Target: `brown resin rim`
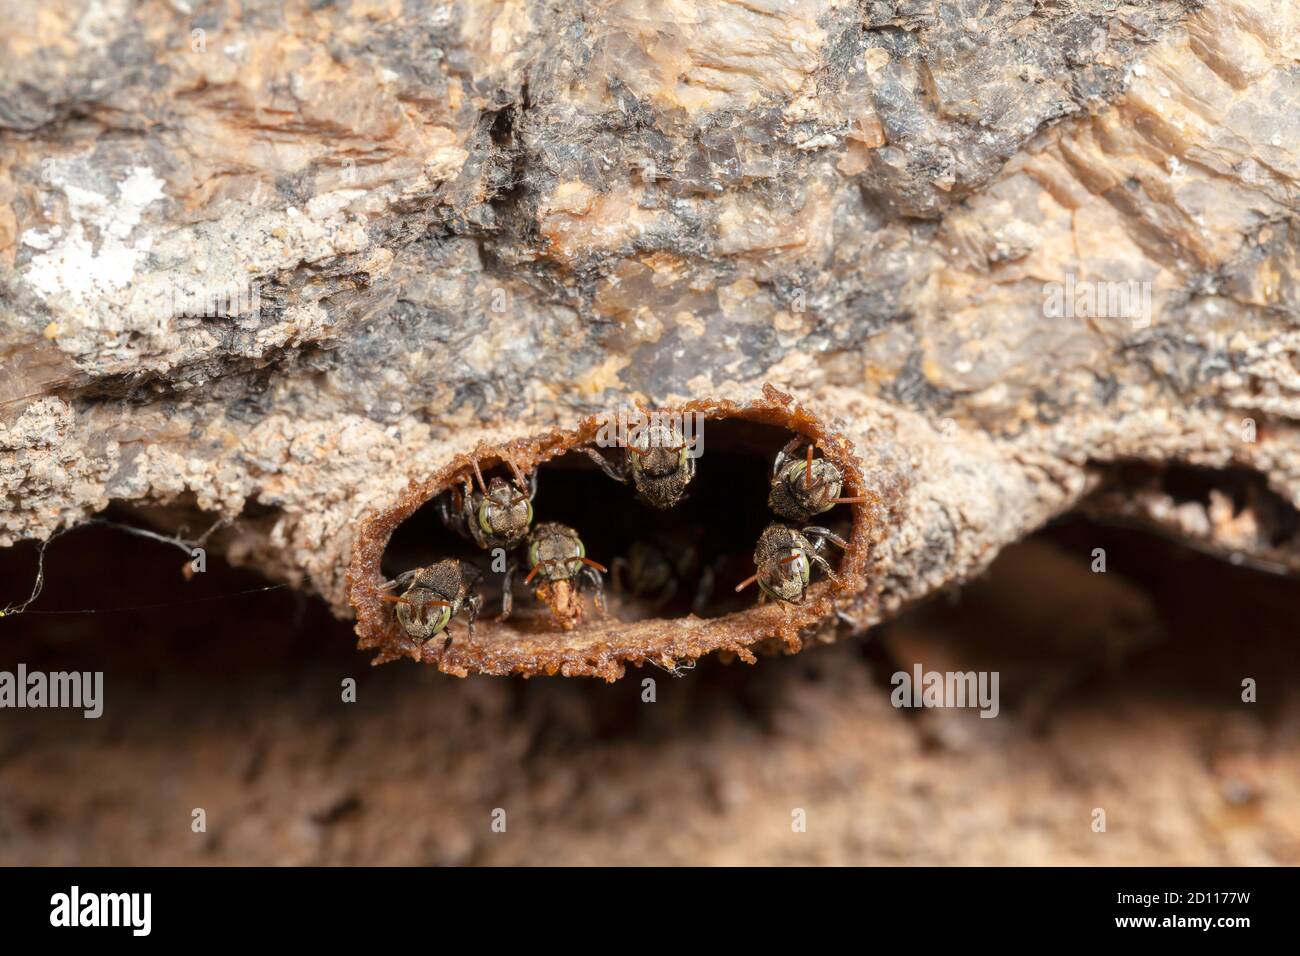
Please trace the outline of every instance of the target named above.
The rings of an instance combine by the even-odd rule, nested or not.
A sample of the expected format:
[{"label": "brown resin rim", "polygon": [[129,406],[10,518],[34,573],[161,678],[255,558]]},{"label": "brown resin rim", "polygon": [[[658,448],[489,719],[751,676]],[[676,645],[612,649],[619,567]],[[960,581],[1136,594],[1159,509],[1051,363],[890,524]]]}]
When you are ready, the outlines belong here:
[{"label": "brown resin rim", "polygon": [[585,418],[573,430],[553,430],[498,446],[482,445],[454,457],[445,467],[423,481],[413,481],[392,506],[369,512],[361,521],[348,574],[349,597],[357,617],[358,648],[377,650],[376,664],[408,656],[450,674],[597,676],[612,681],[624,676],[626,664],[652,663],[669,669],[712,652],[728,652],[751,664],[756,660],[750,646],[777,637],[791,653],[801,648],[800,631],[834,614],[837,599],[865,590],[869,557],[881,525],[881,496],[864,486],[863,469],[850,441],[783,393],[768,384],[761,399],[745,404],[705,399],[657,411],[664,414],[704,414],[705,420],[738,419],[782,427],[815,441],[821,453],[841,468],[846,496],[866,496],[870,501],[851,505],[852,527],[838,570],[840,585],[826,579],[814,582],[803,605],[770,603],[715,618],[683,617],[642,619],[631,623],[592,615],[574,630],[518,625],[514,619],[499,624],[488,614],[478,620],[472,645],[462,627],[444,652],[442,639],[435,639],[422,646],[403,633],[388,602],[380,601],[381,559],[395,529],[471,467],[471,453],[484,469],[504,462],[507,455],[525,472],[578,446],[594,441],[605,419],[602,415]]}]

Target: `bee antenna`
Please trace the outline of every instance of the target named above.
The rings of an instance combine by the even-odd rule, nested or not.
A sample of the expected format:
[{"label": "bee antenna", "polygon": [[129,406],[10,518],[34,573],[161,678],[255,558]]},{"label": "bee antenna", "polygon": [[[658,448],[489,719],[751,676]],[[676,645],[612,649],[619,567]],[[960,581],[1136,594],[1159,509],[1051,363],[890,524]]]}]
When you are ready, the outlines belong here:
[{"label": "bee antenna", "polygon": [[734,588],[735,592],[739,592],[758,580],[758,574],[756,573],[743,581]]},{"label": "bee antenna", "polygon": [[476,458],[471,458],[471,462],[474,474],[482,494],[487,495],[487,488],[485,484]]},{"label": "bee antenna", "polygon": [[608,569],[602,565],[586,557],[582,557],[580,560],[586,565],[591,567],[603,573],[606,573]]},{"label": "bee antenna", "polygon": [[860,496],[858,497],[844,497],[832,499],[832,504],[837,504],[844,503],[849,504],[866,503],[872,499],[864,496]]},{"label": "bee antenna", "polygon": [[524,580],[524,584],[527,585],[538,573],[544,564],[550,562],[540,562],[532,568]]},{"label": "bee antenna", "polygon": [[514,475],[517,484],[522,492],[527,493],[527,487],[526,480],[515,462],[512,458],[507,457],[506,460]]},{"label": "bee antenna", "polygon": [[814,448],[812,443],[810,443],[807,450],[807,460],[804,478],[804,482],[805,490],[811,490],[810,480],[812,471]]}]

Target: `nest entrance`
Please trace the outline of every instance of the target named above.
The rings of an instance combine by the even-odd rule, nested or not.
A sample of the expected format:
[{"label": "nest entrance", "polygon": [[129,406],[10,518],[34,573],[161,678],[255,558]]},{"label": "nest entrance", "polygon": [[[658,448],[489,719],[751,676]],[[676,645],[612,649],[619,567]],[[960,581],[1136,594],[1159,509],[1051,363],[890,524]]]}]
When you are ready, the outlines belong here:
[{"label": "nest entrance", "polygon": [[[788,429],[737,419],[724,419],[705,423],[705,454],[685,498],[671,509],[658,509],[640,499],[632,486],[614,482],[585,455],[572,450],[537,466],[538,492],[534,505],[536,522],[557,521],[577,529],[590,557],[611,569],[604,579],[609,613],[625,623],[655,617],[668,620],[693,614],[709,619],[744,610],[755,603],[755,589],[736,594],[734,586],[753,572],[752,554],[760,533],[774,517],[766,506],[773,456],[792,436]],[[476,565],[484,575],[479,589],[485,599],[485,617],[499,614],[503,575],[493,568],[493,556],[442,524],[436,499],[425,504],[396,529],[383,556],[382,571],[390,579],[405,570],[451,556]],[[516,583],[514,616],[545,625],[549,612]],[[849,534],[851,514],[845,506],[824,515],[843,536]],[[842,556],[828,550],[828,557],[835,566]],[[583,596],[590,608],[590,589]],[[518,548],[510,558],[521,560]]]},{"label": "nest entrance", "polygon": [[[753,549],[763,529],[775,519],[767,504],[774,455],[796,434],[809,438],[845,475],[844,495],[864,495],[860,467],[847,442],[773,389],[764,400],[747,406],[702,401],[665,413],[704,414],[703,453],[686,497],[672,508],[662,510],[638,499],[634,487],[612,480],[576,448],[593,443],[601,423],[591,418],[572,431],[551,433],[501,448],[472,448],[388,510],[370,515],[363,526],[350,574],[361,647],[378,649],[380,661],[408,655],[454,674],[557,673],[617,678],[627,662],[652,662],[668,667],[717,649],[753,660],[749,645],[778,636],[797,647],[799,629],[833,613],[836,584],[817,576],[803,605],[756,604],[757,588],[737,594],[734,586],[754,572]],[[587,555],[611,569],[605,577],[606,615],[593,609],[589,585],[583,590],[584,618],[573,630],[564,630],[515,574],[514,612],[501,623],[502,563],[442,523],[437,500],[468,468],[471,454],[485,471],[506,474],[505,455],[539,476],[533,523],[555,521],[572,526],[583,539]],[[422,646],[405,636],[388,603],[379,600],[378,585],[401,572],[445,558],[460,558],[480,568],[484,608],[471,643],[462,616],[453,621],[449,647],[441,634]],[[850,541],[845,554],[829,546],[826,553],[845,591],[860,590],[871,530],[876,526],[873,504],[839,505],[816,519]],[[516,548],[508,558],[522,563],[523,548]]]}]

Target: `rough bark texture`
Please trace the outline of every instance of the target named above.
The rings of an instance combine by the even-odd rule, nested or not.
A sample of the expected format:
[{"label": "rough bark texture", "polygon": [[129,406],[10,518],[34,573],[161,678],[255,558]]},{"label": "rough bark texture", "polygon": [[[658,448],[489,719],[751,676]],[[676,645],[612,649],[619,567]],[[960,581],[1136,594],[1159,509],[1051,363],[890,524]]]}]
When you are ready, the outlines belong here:
[{"label": "rough bark texture", "polygon": [[[117,501],[236,519],[211,540],[232,559],[321,594],[338,615],[351,615],[347,574],[362,522],[475,448],[531,438],[627,402],[753,401],[768,382],[790,391],[849,445],[870,485],[903,490],[872,553],[875,572],[836,601],[855,630],[986,566],[1002,547],[1078,504],[1160,525],[1204,546],[1283,568],[1300,565],[1294,509],[1300,501],[1297,175],[1300,171],[1300,12],[1265,0],[1028,3],[809,0],[733,3],[572,2],[139,4],[101,0],[0,8],[9,27],[0,54],[0,543],[43,537]],[[1049,306],[1049,288],[1149,282],[1150,314]]]}]

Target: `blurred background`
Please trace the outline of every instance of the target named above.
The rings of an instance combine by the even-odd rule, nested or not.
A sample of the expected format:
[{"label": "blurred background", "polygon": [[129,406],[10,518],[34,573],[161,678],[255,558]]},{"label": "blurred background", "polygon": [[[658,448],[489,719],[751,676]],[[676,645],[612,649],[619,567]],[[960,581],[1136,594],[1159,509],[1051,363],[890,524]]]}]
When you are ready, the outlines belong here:
[{"label": "blurred background", "polygon": [[[332,619],[319,602],[286,589],[237,594],[270,583],[210,555],[206,572],[184,580],[182,551],[107,527],[75,529],[49,545],[44,594],[23,616],[0,619],[0,669],[103,670],[104,715],[88,721],[78,711],[0,710],[0,864],[1300,864],[1300,660],[1295,639],[1300,582],[1234,566],[1140,533],[1071,519],[1005,551],[983,577],[859,638],[749,665],[708,659],[679,677],[654,669],[630,670],[624,680],[453,678],[404,661],[375,669],[355,648],[349,624]],[[927,670],[998,670],[1000,716],[981,720],[976,711],[898,710],[889,705],[890,675],[919,663]],[[36,548],[26,544],[0,551],[0,605],[26,598],[36,569]],[[1242,703],[1241,681],[1258,681],[1258,702]],[[1097,547],[1107,550],[1107,573],[1089,570]],[[357,680],[357,702],[341,700],[346,677]],[[205,810],[206,832],[192,832],[194,809]],[[505,833],[492,830],[496,810],[505,810]],[[645,677],[654,679],[654,702],[643,701]],[[1094,832],[1095,809],[1105,810],[1105,832]],[[791,827],[801,809],[807,830]]]}]

